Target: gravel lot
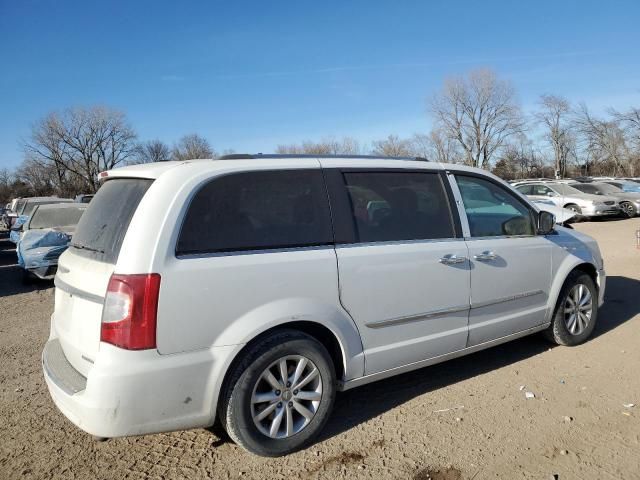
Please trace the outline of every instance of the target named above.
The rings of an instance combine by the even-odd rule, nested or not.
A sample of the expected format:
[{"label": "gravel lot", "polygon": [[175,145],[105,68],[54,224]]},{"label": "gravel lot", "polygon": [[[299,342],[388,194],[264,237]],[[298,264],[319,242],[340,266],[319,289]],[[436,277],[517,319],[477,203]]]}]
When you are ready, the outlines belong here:
[{"label": "gravel lot", "polygon": [[[264,459],[247,454],[219,433],[204,429],[97,442],[73,426],[54,408],[41,375],[40,354],[49,332],[49,317],[53,307],[53,290],[47,282],[24,288],[10,242],[0,239],[0,478],[155,478],[305,478],[487,479],[494,478],[573,479],[640,479],[640,250],[635,249],[635,231],[640,228],[640,219],[579,224],[576,228],[597,238],[603,252],[608,278],[606,301],[593,339],[578,348],[552,347],[537,335],[466,357],[359,388],[339,395],[334,413],[322,439],[305,451],[280,459]],[[526,400],[522,386],[536,394],[535,399]]]}]

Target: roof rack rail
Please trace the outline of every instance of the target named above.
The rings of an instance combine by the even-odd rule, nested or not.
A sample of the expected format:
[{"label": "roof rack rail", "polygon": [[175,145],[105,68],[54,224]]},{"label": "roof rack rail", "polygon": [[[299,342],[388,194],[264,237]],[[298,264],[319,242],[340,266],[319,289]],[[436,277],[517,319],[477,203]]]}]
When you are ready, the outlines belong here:
[{"label": "roof rack rail", "polygon": [[256,154],[229,154],[218,157],[219,160],[248,159],[254,159],[301,158],[327,158],[350,159],[380,159],[399,160],[422,161],[430,161],[426,158],[417,156],[413,157],[409,156],[400,156],[396,157],[392,156],[370,155],[351,155],[329,154],[265,154],[260,153]]}]

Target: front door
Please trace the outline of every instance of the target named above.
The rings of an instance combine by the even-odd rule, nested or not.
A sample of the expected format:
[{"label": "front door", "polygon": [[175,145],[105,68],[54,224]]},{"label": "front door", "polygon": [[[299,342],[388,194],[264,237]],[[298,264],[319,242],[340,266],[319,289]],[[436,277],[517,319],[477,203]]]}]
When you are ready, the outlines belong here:
[{"label": "front door", "polygon": [[465,235],[471,264],[471,307],[469,319],[469,347],[529,329],[544,324],[551,281],[551,244],[545,237],[536,234],[535,212],[524,202],[511,193],[507,188],[485,177],[460,174],[455,177],[463,202],[468,224],[468,231]]},{"label": "front door", "polygon": [[466,347],[470,275],[467,248],[462,238],[455,233],[452,212],[441,175],[437,172],[421,171],[379,171],[344,171],[340,177],[349,199],[345,202],[354,231],[354,241],[336,246],[339,272],[341,302],[356,322],[362,338],[365,356],[365,373],[370,374],[439,356]]}]

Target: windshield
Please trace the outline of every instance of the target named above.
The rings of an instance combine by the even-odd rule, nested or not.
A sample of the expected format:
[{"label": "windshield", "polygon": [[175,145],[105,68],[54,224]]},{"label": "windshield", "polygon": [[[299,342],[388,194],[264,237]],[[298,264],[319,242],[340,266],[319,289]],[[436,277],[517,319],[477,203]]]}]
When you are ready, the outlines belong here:
[{"label": "windshield", "polygon": [[15,209],[14,212],[18,214],[21,214],[22,210],[24,207],[26,203],[26,200],[18,200],[16,203]]},{"label": "windshield", "polygon": [[142,198],[151,184],[153,180],[124,178],[106,181],[89,204],[76,229],[75,235],[71,245],[77,254],[105,262],[115,264],[117,260],[122,243],[130,222]]},{"label": "windshield", "polygon": [[86,208],[87,207],[83,205],[74,206],[68,207],[63,207],[51,208],[53,207],[40,208],[35,212],[28,227],[31,229],[38,229],[77,225],[77,224]]},{"label": "windshield", "polygon": [[553,184],[548,186],[557,192],[562,194],[565,195],[577,195],[575,194],[581,195],[584,193],[575,188],[565,184],[561,184],[560,183],[556,184]]}]

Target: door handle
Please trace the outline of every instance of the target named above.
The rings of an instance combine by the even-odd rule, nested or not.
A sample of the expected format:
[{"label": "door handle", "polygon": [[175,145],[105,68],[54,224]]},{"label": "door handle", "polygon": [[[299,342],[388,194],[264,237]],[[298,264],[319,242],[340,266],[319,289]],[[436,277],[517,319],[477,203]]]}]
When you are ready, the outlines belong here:
[{"label": "door handle", "polygon": [[451,265],[464,263],[467,259],[466,257],[460,257],[456,255],[450,254],[448,254],[443,257],[439,259],[439,263],[446,265]]},{"label": "door handle", "polygon": [[476,255],[474,255],[474,259],[480,261],[490,261],[494,260],[498,257],[497,256],[494,252],[490,251],[485,251],[480,254]]}]

